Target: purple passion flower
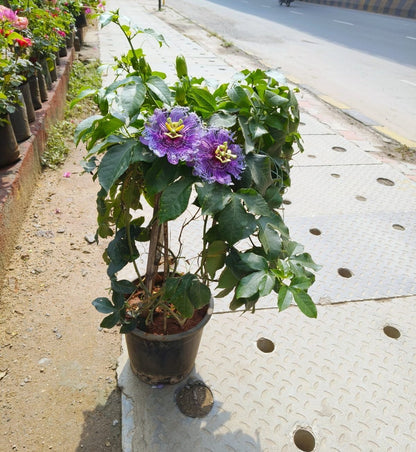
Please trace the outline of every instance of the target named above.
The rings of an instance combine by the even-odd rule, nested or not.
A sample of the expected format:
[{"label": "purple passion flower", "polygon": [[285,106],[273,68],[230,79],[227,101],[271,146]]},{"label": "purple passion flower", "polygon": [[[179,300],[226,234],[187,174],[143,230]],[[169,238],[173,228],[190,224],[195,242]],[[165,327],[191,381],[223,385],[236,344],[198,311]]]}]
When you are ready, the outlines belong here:
[{"label": "purple passion flower", "polygon": [[209,183],[217,182],[221,184],[230,185],[233,177],[240,180],[241,174],[245,167],[243,154],[240,146],[234,143],[232,134],[228,131],[224,129],[211,129],[202,137],[194,163],[194,174]]},{"label": "purple passion flower", "polygon": [[140,141],[147,146],[159,157],[166,156],[169,163],[176,165],[181,161],[189,162],[193,160],[195,149],[199,144],[203,132],[201,123],[198,116],[194,113],[183,107],[175,107],[171,110],[161,109],[155,109],[153,114],[146,125]]}]

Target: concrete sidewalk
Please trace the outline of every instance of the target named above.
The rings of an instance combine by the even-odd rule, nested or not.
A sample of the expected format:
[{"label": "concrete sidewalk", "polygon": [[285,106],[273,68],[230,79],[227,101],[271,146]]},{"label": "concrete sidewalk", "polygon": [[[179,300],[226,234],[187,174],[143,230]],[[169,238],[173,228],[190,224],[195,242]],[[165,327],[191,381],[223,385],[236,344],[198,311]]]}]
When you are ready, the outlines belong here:
[{"label": "concrete sidewalk", "polygon": [[[175,403],[175,395],[187,382],[171,387],[153,388],[142,383],[131,373],[126,352],[120,359],[118,374],[122,395],[123,452],[279,451],[413,451],[416,438],[416,381],[414,369],[416,338],[414,323],[416,311],[416,184],[413,179],[415,168],[404,163],[386,164],[380,150],[383,140],[306,92],[300,92],[299,99],[302,110],[301,132],[306,152],[295,157],[293,171],[293,186],[286,195],[284,215],[294,240],[299,241],[323,267],[310,293],[318,305],[318,320],[308,319],[295,307],[278,314],[274,298],[266,299],[254,315],[228,311],[228,300],[216,300],[215,313],[205,329],[195,368],[190,379],[202,380],[213,392],[214,405],[208,416],[200,419],[188,418],[181,413]],[[231,57],[227,62],[170,27],[163,20],[163,14],[176,14],[170,10],[158,14],[156,1],[109,0],[107,10],[119,8],[121,13],[143,28],[152,28],[164,35],[169,46],[160,48],[149,39],[143,45],[153,69],[173,74],[175,55],[182,54],[187,58],[190,75],[226,80],[236,71]],[[113,56],[127,49],[122,36],[106,27],[100,34],[101,61],[111,63]]]}]

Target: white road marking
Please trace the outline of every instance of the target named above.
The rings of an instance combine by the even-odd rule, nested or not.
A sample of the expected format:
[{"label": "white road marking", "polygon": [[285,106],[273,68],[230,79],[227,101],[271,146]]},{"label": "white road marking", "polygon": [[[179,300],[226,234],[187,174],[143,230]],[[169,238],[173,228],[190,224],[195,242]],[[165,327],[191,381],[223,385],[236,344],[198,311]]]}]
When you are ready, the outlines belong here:
[{"label": "white road marking", "polygon": [[402,82],[416,87],[416,83],[410,81],[404,80],[399,80]]},{"label": "white road marking", "polygon": [[334,22],[346,25],[353,26],[354,26],[354,24],[349,22],[338,20],[333,20]]},{"label": "white road marking", "polygon": [[261,7],[266,8],[271,8],[271,6],[269,5],[261,5]]},{"label": "white road marking", "polygon": [[416,40],[416,37],[408,36],[405,37],[412,40]]},{"label": "white road marking", "polygon": [[304,13],[291,10],[290,13],[299,15],[303,15]]}]

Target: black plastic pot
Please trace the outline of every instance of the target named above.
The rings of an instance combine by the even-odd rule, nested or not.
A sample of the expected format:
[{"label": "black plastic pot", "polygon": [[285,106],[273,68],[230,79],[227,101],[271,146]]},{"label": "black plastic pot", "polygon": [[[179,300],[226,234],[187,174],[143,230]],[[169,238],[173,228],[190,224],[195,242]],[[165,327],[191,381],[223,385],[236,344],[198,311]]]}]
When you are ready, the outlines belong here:
[{"label": "black plastic pot", "polygon": [[211,318],[213,310],[213,300],[211,300],[207,313],[200,323],[193,328],[185,332],[176,334],[162,336],[144,332],[136,328],[133,332],[126,334],[126,341],[132,370],[140,379],[146,383],[154,385],[159,384],[175,384],[186,378],[193,369],[204,327]]},{"label": "black plastic pot", "polygon": [[11,164],[15,162],[19,159],[20,155],[17,142],[15,136],[13,129],[11,124],[9,115],[3,118],[8,122],[0,122],[0,168]]},{"label": "black plastic pot", "polygon": [[66,38],[66,44],[67,48],[72,48],[74,46],[74,42],[75,30],[71,29],[69,33]]},{"label": "black plastic pot", "polygon": [[33,107],[36,111],[42,108],[42,104],[39,87],[38,80],[36,76],[36,75],[28,78],[28,83],[29,83],[32,101]]},{"label": "black plastic pot", "polygon": [[56,61],[53,61],[53,64],[51,64],[50,73],[51,81],[53,82],[57,81],[57,76]]},{"label": "black plastic pot", "polygon": [[78,28],[87,27],[88,24],[85,12],[83,11],[81,11],[79,15],[75,17],[75,27]]},{"label": "black plastic pot", "polygon": [[42,67],[42,73],[43,73],[46,84],[48,90],[51,90],[52,88],[52,81],[47,59],[42,59],[40,62],[40,63]]},{"label": "black plastic pot", "polygon": [[20,90],[23,96],[25,102],[29,123],[35,122],[36,118],[35,111],[33,106],[30,87],[28,82],[26,82],[19,86],[19,90]]},{"label": "black plastic pot", "polygon": [[29,138],[31,135],[25,102],[22,94],[19,92],[19,100],[20,104],[16,105],[15,113],[10,114],[10,119],[14,132],[17,142],[22,142]]},{"label": "black plastic pot", "polygon": [[46,81],[44,76],[43,71],[39,70],[38,72],[37,70],[37,77],[40,94],[40,97],[42,102],[46,102],[48,99],[47,86]]}]

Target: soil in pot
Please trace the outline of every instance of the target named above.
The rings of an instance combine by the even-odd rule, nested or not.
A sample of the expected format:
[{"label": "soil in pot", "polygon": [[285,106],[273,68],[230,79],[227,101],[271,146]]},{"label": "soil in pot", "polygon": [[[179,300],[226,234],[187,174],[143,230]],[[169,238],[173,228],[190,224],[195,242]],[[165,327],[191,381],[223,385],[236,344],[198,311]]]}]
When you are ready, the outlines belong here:
[{"label": "soil in pot", "polygon": [[[208,305],[195,311],[192,317],[186,320],[184,324],[180,325],[174,318],[170,317],[165,320],[165,315],[156,309],[156,310],[153,316],[153,321],[149,325],[145,325],[144,320],[140,322],[138,327],[144,332],[157,335],[169,335],[183,333],[193,328],[200,323],[207,313]],[[133,297],[130,301],[132,306],[134,306],[139,298],[137,295],[137,299]]]}]

